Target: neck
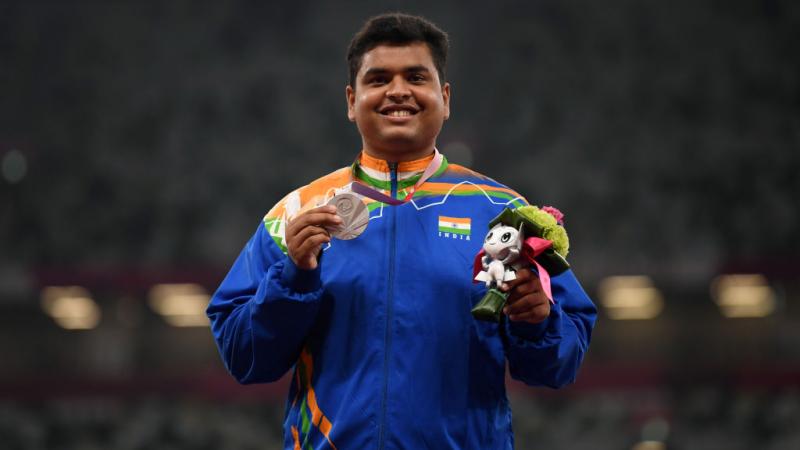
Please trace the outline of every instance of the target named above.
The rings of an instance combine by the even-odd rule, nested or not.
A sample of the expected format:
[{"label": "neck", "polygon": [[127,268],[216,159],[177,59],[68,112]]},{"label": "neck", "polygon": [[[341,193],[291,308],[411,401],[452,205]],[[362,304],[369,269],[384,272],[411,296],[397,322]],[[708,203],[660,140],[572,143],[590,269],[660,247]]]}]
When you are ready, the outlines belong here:
[{"label": "neck", "polygon": [[417,150],[395,151],[385,151],[373,148],[365,145],[363,150],[368,155],[374,158],[384,160],[391,163],[412,161],[424,158],[434,153],[434,147],[432,146],[422,149]]}]

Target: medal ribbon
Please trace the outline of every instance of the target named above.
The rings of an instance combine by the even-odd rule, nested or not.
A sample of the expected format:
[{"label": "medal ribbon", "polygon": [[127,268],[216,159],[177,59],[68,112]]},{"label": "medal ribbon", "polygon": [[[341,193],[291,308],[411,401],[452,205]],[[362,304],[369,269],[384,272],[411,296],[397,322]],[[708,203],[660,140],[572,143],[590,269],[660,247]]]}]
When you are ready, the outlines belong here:
[{"label": "medal ribbon", "polygon": [[387,204],[396,205],[401,205],[410,201],[417,190],[424,183],[439,169],[443,160],[442,154],[434,147],[434,156],[417,182],[408,191],[404,199],[400,200],[394,198],[354,180],[351,186],[352,191],[364,196]]},{"label": "medal ribbon", "polygon": [[530,237],[525,240],[526,246],[523,246],[523,254],[527,260],[535,265],[542,288],[543,291],[552,304],[554,301],[552,292],[550,276],[547,271],[535,258],[552,246],[552,241],[537,237]]}]

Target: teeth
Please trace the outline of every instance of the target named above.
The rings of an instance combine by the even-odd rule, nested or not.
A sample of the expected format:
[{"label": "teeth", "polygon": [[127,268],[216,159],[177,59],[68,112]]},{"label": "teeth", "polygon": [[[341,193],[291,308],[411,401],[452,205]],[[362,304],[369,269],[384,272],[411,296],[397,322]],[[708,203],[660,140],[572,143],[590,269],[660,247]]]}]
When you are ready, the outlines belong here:
[{"label": "teeth", "polygon": [[411,112],[407,110],[393,110],[388,113],[389,116],[396,117],[401,117],[410,116]]}]

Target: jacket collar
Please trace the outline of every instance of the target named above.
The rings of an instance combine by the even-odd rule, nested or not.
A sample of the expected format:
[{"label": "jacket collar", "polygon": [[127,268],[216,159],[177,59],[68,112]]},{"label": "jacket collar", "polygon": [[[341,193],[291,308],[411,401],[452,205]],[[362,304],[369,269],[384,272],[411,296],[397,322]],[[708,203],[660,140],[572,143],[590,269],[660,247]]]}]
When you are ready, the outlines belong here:
[{"label": "jacket collar", "polygon": [[[362,150],[352,167],[353,176],[364,183],[383,190],[387,190],[391,189],[391,173],[390,164],[388,161],[371,156]],[[420,177],[434,157],[433,152],[430,155],[416,160],[399,162],[397,166],[397,170],[398,188],[401,189],[414,184]],[[448,165],[446,158],[443,158],[442,163],[435,173],[438,174]]]}]

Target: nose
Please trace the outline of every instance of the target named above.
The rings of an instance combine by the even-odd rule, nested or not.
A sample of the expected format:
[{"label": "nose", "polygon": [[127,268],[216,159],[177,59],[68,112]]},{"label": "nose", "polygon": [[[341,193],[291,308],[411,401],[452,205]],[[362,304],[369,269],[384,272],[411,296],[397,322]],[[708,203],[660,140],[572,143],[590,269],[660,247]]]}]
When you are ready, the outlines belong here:
[{"label": "nose", "polygon": [[386,96],[394,101],[403,101],[411,96],[411,92],[407,83],[405,79],[401,76],[395,77],[389,85],[386,92]]}]

